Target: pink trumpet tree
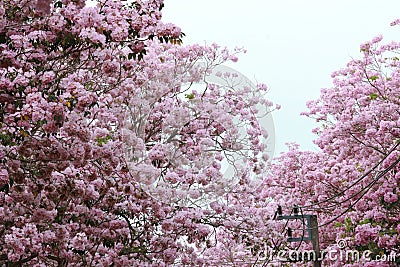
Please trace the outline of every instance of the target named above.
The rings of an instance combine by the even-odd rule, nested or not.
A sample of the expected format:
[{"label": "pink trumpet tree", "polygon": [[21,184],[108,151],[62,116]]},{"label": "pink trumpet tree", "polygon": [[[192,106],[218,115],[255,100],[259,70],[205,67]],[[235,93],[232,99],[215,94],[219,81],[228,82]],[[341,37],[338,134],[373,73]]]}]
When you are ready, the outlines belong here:
[{"label": "pink trumpet tree", "polygon": [[[191,85],[201,82],[215,66],[236,58],[235,54],[217,46],[183,46],[179,27],[161,22],[162,0],[135,1],[99,0],[92,6],[85,6],[85,1],[63,0],[1,0],[0,15],[0,264],[7,266],[126,266],[201,265],[212,259],[222,263],[250,257],[263,246],[267,246],[266,233],[273,231],[270,225],[271,206],[253,186],[266,170],[266,148],[262,140],[266,133],[258,122],[256,105],[271,105],[264,98],[266,86],[235,88],[206,83],[201,87]],[[224,178],[221,165],[225,161],[235,166],[232,180]],[[371,102],[385,101],[382,95],[378,95]]]},{"label": "pink trumpet tree", "polygon": [[[303,213],[318,214],[320,238],[323,249],[338,249],[336,242],[340,239],[346,241],[347,247],[341,247],[343,253],[347,250],[365,251],[369,251],[368,257],[360,260],[336,256],[337,260],[327,259],[329,266],[393,266],[399,263],[400,258],[383,261],[370,261],[384,255],[399,255],[400,239],[400,163],[400,58],[400,43],[394,42],[382,44],[380,36],[360,46],[362,57],[349,62],[346,67],[333,73],[333,88],[322,89],[320,99],[308,103],[309,111],[303,114],[314,118],[321,126],[313,131],[319,136],[314,142],[321,148],[318,152],[300,151],[296,145],[291,145],[288,152],[283,154],[277,159],[265,181],[265,186],[262,196],[274,198],[276,202],[288,208],[295,204],[299,205]],[[400,23],[396,21],[393,25]]]}]

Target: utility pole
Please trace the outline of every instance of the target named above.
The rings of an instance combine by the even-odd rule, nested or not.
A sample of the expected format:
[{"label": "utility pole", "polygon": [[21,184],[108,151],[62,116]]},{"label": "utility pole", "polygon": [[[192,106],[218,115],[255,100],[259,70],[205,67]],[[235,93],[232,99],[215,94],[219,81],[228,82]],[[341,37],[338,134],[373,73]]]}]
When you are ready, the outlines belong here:
[{"label": "utility pole", "polygon": [[282,215],[282,207],[278,206],[276,219],[279,220],[298,220],[298,219],[302,220],[306,219],[307,223],[307,231],[308,235],[300,237],[293,237],[291,228],[288,228],[288,236],[287,241],[292,242],[311,241],[313,250],[313,267],[321,267],[321,256],[319,244],[318,224],[316,215],[303,214],[299,214],[299,206],[295,205],[292,211],[293,215]]}]

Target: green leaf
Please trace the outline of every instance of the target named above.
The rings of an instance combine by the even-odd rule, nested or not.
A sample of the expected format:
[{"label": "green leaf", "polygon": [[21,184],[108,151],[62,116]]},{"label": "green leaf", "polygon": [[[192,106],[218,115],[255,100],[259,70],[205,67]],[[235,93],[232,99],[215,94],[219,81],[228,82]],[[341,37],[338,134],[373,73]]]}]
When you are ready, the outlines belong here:
[{"label": "green leaf", "polygon": [[54,102],[58,100],[57,96],[53,94],[49,94],[51,95],[48,95],[48,101],[50,102]]},{"label": "green leaf", "polygon": [[11,139],[13,139],[11,135],[7,134],[0,133],[0,142],[5,146],[11,145],[13,140]]},{"label": "green leaf", "polygon": [[99,146],[103,146],[102,145],[107,143],[108,141],[112,139],[112,135],[110,134],[104,137],[97,137],[95,140]]},{"label": "green leaf", "polygon": [[185,97],[190,100],[195,98],[194,94],[192,93],[190,94],[186,94]]},{"label": "green leaf", "polygon": [[371,100],[375,100],[378,96],[378,94],[373,93],[369,95],[369,96]]},{"label": "green leaf", "polygon": [[368,78],[372,81],[376,81],[375,80],[379,79],[379,76],[372,76]]},{"label": "green leaf", "polygon": [[63,116],[61,115],[55,115],[53,118],[56,123],[56,125],[61,126],[62,126]]},{"label": "green leaf", "polygon": [[335,222],[334,225],[335,228],[338,228],[344,226],[344,224],[339,222]]},{"label": "green leaf", "polygon": [[40,127],[47,123],[47,120],[45,119],[41,120],[39,120],[37,124],[39,125],[37,126],[41,126]]},{"label": "green leaf", "polygon": [[346,230],[345,228],[345,231],[347,234],[351,232],[353,229],[354,228],[352,222],[350,218],[346,218],[344,222]]}]

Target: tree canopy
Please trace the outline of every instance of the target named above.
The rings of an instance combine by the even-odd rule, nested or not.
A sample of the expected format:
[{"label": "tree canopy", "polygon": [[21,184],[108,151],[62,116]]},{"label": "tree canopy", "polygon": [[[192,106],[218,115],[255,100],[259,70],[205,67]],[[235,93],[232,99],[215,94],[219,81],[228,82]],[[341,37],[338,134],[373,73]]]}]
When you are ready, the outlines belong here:
[{"label": "tree canopy", "polygon": [[[362,58],[350,61],[346,67],[333,73],[333,88],[322,89],[320,98],[308,103],[309,110],[303,114],[315,119],[321,125],[315,130],[319,152],[300,151],[294,143],[270,165],[265,140],[268,134],[258,119],[264,115],[260,108],[278,108],[265,98],[266,84],[249,85],[238,83],[235,73],[215,72],[221,64],[236,60],[242,49],[229,50],[217,45],[184,45],[180,27],[162,21],[163,0],[122,1],[118,0],[98,0],[90,7],[80,0],[0,0],[0,265],[11,266],[183,266],[270,264],[278,251],[290,248],[286,238],[287,222],[273,219],[279,204],[286,210],[297,204],[302,214],[309,213],[318,215],[321,249],[335,249],[337,240],[344,240],[349,249],[371,252],[373,256],[399,251],[400,239],[399,191],[400,181],[398,171],[400,136],[399,90],[400,86],[400,43],[381,44],[381,36],[361,45]],[[325,260],[331,266],[390,266],[391,262],[375,262],[364,259],[350,262]],[[209,82],[209,75],[217,75],[225,84]],[[304,231],[304,222],[297,220],[294,231]],[[308,243],[301,242],[295,249],[311,248]],[[233,168],[233,173],[223,173],[226,164]]]},{"label": "tree canopy", "polygon": [[[303,114],[316,120],[320,126],[314,130],[318,137],[315,142],[321,150],[316,152],[302,151],[295,145],[289,145],[289,151],[278,157],[265,182],[263,197],[271,197],[284,206],[299,205],[303,212],[317,214],[319,220],[320,240],[325,250],[337,249],[337,240],[346,240],[347,247],[342,249],[353,249],[362,252],[367,250],[371,252],[369,259],[347,261],[344,257],[336,262],[329,262],[329,266],[392,266],[396,262],[382,261],[370,261],[380,255],[399,255],[400,235],[399,195],[400,179],[399,169],[400,123],[399,103],[400,81],[400,63],[399,59],[400,43],[396,42],[382,44],[382,35],[360,46],[362,58],[351,60],[346,67],[332,73],[333,87],[321,90],[320,98],[308,103],[309,110]],[[396,25],[400,21],[396,21],[391,24]]]},{"label": "tree canopy", "polygon": [[[242,247],[245,238],[254,243],[271,230],[269,220],[269,204],[259,198],[254,186],[266,170],[265,145],[262,141],[266,134],[258,119],[257,105],[271,105],[265,98],[266,86],[261,84],[253,88],[245,86],[238,88],[203,82],[213,68],[229,60],[236,61],[240,49],[231,52],[216,45],[182,45],[183,34],[178,26],[161,22],[163,1],[155,0],[129,2],[100,0],[93,6],[86,6],[84,1],[2,0],[0,7],[0,220],[0,264],[8,266],[125,266],[201,265],[216,259],[218,264],[251,255],[251,251]],[[233,165],[235,180],[223,178],[222,161]],[[228,73],[219,73],[226,80],[234,78]],[[203,81],[202,86],[192,86]]]}]

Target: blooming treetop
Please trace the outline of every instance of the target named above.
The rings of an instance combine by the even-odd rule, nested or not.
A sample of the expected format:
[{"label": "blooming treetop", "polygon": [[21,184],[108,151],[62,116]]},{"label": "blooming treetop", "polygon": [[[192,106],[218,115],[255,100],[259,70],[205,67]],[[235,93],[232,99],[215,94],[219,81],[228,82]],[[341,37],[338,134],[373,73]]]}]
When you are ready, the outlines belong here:
[{"label": "blooming treetop", "polygon": [[[266,169],[266,148],[262,140],[266,133],[257,120],[256,105],[272,105],[263,97],[267,86],[228,88],[207,82],[201,89],[190,85],[199,82],[216,66],[228,60],[237,61],[236,53],[216,46],[183,46],[179,27],[161,22],[162,0],[125,2],[110,0],[97,1],[95,6],[85,6],[84,1],[62,0],[1,0],[0,16],[0,264],[12,266],[65,266],[69,265],[100,266],[136,266],[182,264],[204,264],[211,259],[225,262],[250,257],[255,251],[272,244],[265,242],[270,230],[270,205],[263,200],[250,181],[250,177],[260,178]],[[222,178],[221,161],[234,159],[236,184],[230,185],[228,180]],[[212,192],[214,201],[206,202]],[[238,128],[246,129],[244,136]]]},{"label": "blooming treetop", "polygon": [[[338,239],[346,239],[350,249],[362,251],[369,250],[372,257],[392,252],[399,253],[400,237],[399,193],[400,179],[399,167],[400,155],[400,115],[399,111],[400,99],[400,43],[396,42],[381,44],[382,37],[380,36],[360,46],[363,57],[349,61],[346,67],[333,73],[333,88],[322,89],[320,99],[308,103],[309,111],[304,114],[313,118],[322,125],[313,131],[319,135],[315,142],[321,148],[319,152],[301,152],[296,145],[291,145],[289,151],[278,158],[266,180],[262,197],[271,197],[284,206],[299,204],[304,212],[318,214],[320,235],[323,248],[338,249],[334,245]],[[331,266],[390,266],[391,262],[351,262],[342,257],[341,261],[328,263]],[[391,24],[399,24],[399,20]]]}]

